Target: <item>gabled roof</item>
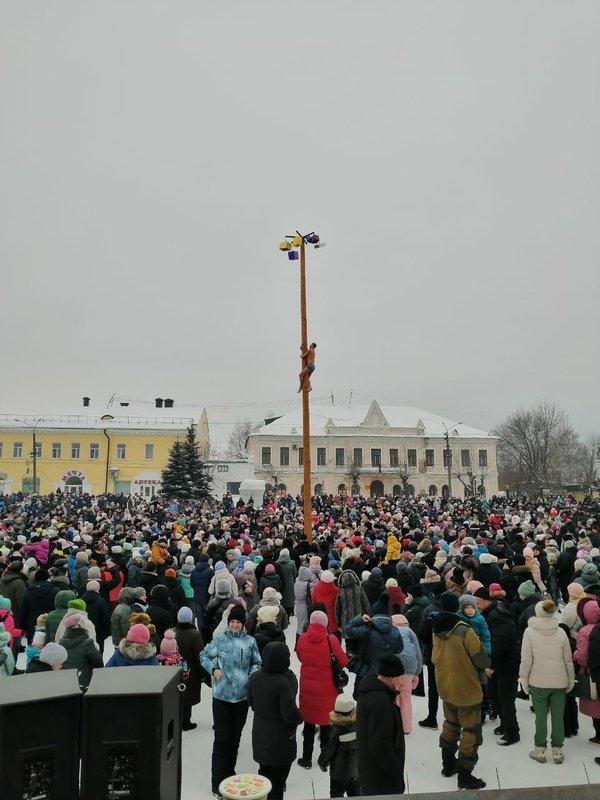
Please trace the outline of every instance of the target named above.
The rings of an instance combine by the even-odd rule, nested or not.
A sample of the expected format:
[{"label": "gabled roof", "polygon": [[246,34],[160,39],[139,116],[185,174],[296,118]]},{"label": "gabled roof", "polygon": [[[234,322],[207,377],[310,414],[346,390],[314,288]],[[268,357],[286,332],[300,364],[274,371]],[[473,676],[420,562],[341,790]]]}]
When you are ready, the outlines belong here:
[{"label": "gabled roof", "polygon": [[[344,406],[316,405],[311,407],[311,436],[321,436],[338,431],[341,433],[361,435],[363,429],[364,433],[384,435],[438,437],[445,435],[445,425],[453,438],[494,438],[487,432],[425,410],[408,406],[382,406],[375,400],[369,405]],[[255,430],[249,436],[263,435],[292,436],[302,434],[302,412],[299,408]]]}]

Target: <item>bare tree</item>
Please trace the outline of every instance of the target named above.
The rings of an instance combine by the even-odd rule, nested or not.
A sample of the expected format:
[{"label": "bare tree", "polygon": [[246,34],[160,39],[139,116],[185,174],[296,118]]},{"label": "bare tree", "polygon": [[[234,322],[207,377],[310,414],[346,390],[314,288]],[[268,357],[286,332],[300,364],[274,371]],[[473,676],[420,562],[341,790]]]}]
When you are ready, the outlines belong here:
[{"label": "bare tree", "polygon": [[398,455],[399,457],[398,465],[395,469],[395,474],[399,477],[402,487],[403,496],[408,497],[409,493],[407,488],[413,473],[416,468],[409,466],[407,452],[407,448],[401,448]]},{"label": "bare tree", "polygon": [[363,467],[362,458],[356,458],[354,449],[346,448],[345,453],[345,463],[346,473],[351,481],[351,494],[354,495],[360,494],[360,489],[359,478],[363,471]]},{"label": "bare tree", "polygon": [[226,458],[233,460],[244,460],[247,458],[246,443],[248,437],[253,427],[251,420],[247,418],[243,420],[238,419],[229,437],[225,453]]},{"label": "bare tree", "polygon": [[564,480],[564,475],[573,471],[564,466],[570,459],[570,454],[578,440],[577,434],[571,425],[565,411],[552,403],[545,401],[529,409],[522,409],[512,413],[494,432],[499,437],[498,448],[498,458],[503,469],[516,471],[525,485],[536,487],[548,487],[560,485]]}]

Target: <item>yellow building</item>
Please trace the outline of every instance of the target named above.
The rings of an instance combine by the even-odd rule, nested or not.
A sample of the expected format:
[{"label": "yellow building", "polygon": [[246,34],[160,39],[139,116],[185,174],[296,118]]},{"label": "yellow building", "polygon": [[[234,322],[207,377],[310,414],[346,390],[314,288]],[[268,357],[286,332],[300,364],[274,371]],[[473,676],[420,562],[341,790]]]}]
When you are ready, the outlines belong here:
[{"label": "yellow building", "polygon": [[206,459],[209,454],[209,433],[206,409],[185,407],[185,415],[178,416],[172,400],[157,398],[153,407],[148,404],[115,403],[101,409],[91,409],[89,398],[83,398],[83,405],[75,413],[57,414],[0,414],[0,494],[22,491],[29,494],[34,488],[34,473],[39,494],[46,494],[56,491],[96,494],[108,492],[152,496],[160,489],[161,473],[167,462],[171,446],[178,439],[183,439],[190,424],[194,423],[201,454]]}]

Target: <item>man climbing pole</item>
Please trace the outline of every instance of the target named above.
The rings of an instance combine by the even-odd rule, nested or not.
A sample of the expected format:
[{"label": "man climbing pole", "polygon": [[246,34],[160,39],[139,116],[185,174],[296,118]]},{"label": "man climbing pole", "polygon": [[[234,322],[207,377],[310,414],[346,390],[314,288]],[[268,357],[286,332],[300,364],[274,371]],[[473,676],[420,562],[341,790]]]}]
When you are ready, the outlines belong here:
[{"label": "man climbing pole", "polygon": [[299,394],[303,388],[303,382],[307,380],[307,390],[311,392],[312,388],[310,377],[315,369],[315,352],[317,345],[314,341],[306,350],[303,350],[302,346],[300,347],[301,351],[301,356],[303,368],[299,374],[299,379],[300,385],[298,391]]}]

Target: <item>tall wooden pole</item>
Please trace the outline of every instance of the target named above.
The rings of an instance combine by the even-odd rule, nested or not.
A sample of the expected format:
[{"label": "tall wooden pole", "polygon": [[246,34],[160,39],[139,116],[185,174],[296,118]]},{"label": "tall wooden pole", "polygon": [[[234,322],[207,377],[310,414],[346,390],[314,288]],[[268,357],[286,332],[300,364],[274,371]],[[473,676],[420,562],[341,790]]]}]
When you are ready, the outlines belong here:
[{"label": "tall wooden pole", "polygon": [[[312,510],[311,501],[312,497],[311,484],[311,457],[309,396],[308,385],[310,377],[308,374],[303,380],[302,395],[303,437],[303,462],[304,470],[303,503],[304,529],[308,542],[312,544]],[[300,249],[300,302],[301,324],[301,337],[302,351],[306,352],[308,348],[306,295],[305,246],[304,238],[302,238]],[[307,365],[303,361],[302,368]]]}]

